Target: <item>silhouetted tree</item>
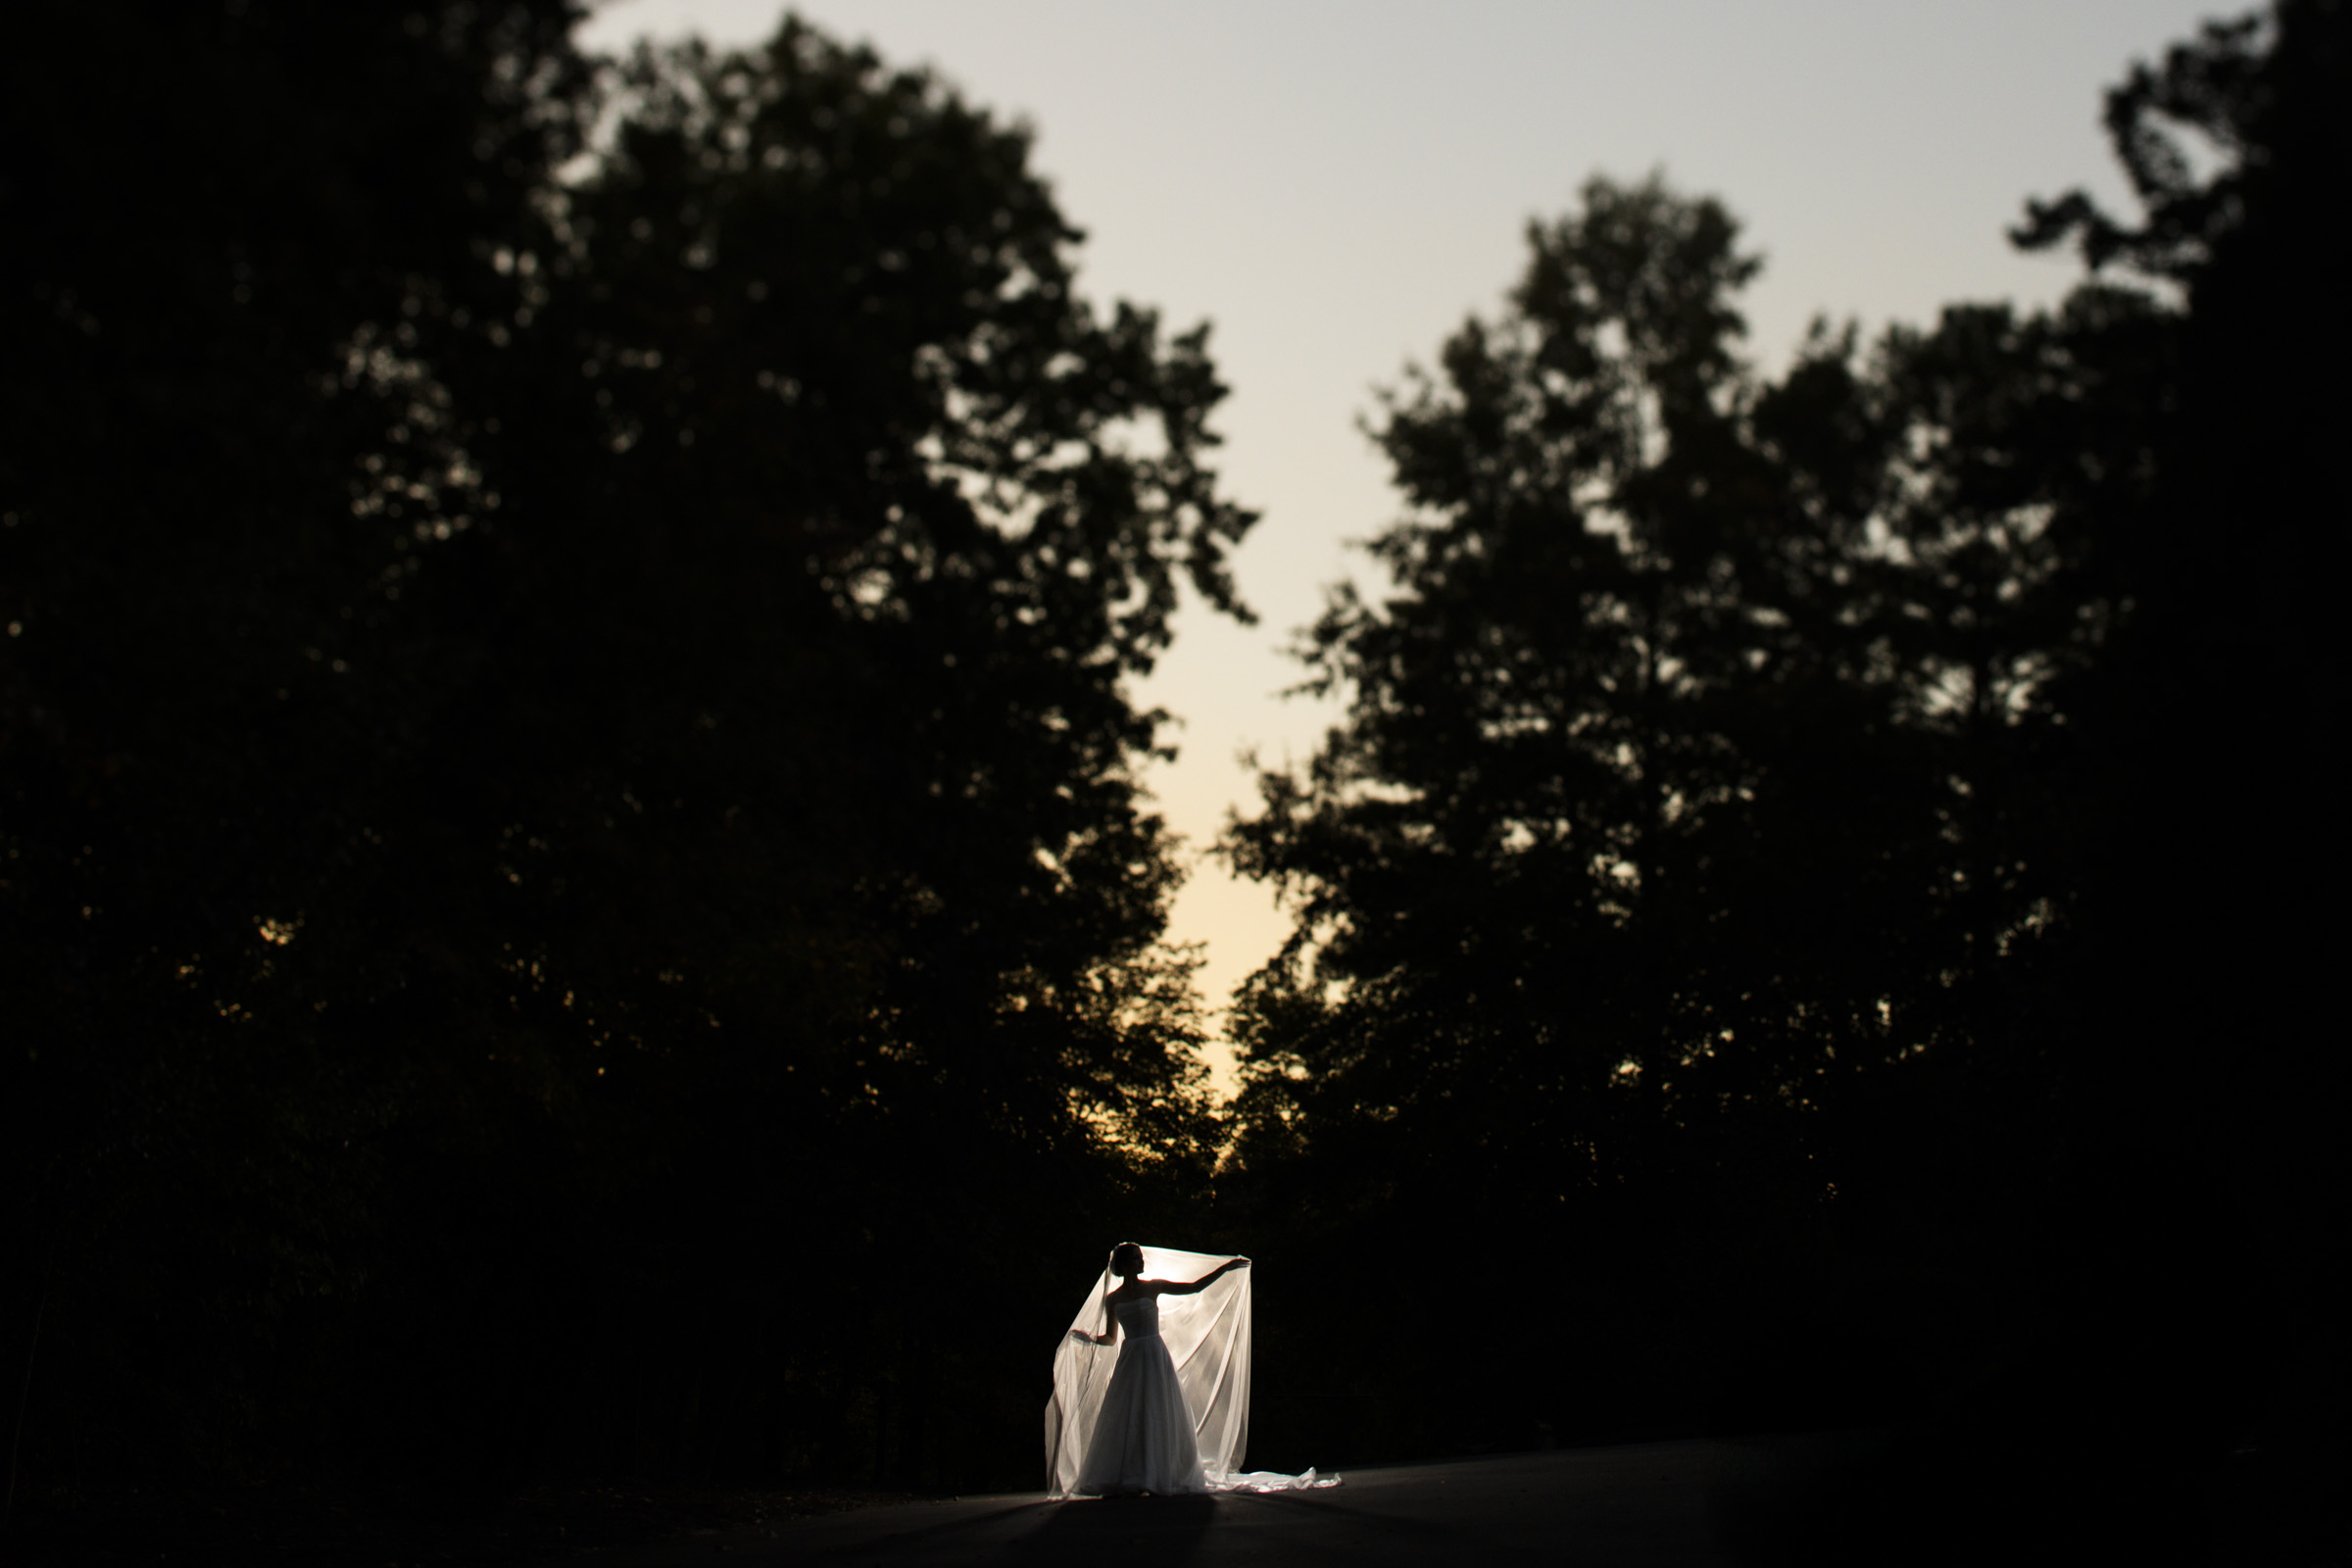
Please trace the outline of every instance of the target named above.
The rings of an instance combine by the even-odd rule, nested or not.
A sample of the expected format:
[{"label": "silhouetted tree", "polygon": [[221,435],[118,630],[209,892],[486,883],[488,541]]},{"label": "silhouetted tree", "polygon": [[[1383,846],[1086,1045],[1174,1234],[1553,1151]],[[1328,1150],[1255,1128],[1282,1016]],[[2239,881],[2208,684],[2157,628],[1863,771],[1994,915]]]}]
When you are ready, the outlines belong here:
[{"label": "silhouetted tree", "polygon": [[[1459,1118],[1463,1142],[1491,1151],[1523,1145],[1511,1184],[1549,1188],[1626,1181],[1669,1127],[1694,1128],[1750,1106],[1801,1114],[1832,1072],[1910,1054],[1958,1022],[1954,982],[2044,916],[2003,868],[1999,831],[1970,820],[1987,759],[2036,716],[2036,676],[2074,624],[2039,589],[2061,575],[2044,473],[1978,472],[1983,441],[2024,425],[2073,384],[2060,325],[1959,311],[1928,336],[1895,334],[1864,364],[1847,335],[1820,332],[1781,383],[1763,384],[1737,360],[1733,292],[1752,271],[1720,206],[1594,181],[1580,215],[1530,232],[1535,256],[1503,320],[1469,324],[1375,430],[1415,512],[1372,547],[1398,589],[1374,605],[1341,589],[1309,649],[1319,686],[1349,695],[1350,717],[1303,776],[1268,775],[1266,814],[1235,830],[1236,861],[1300,893],[1300,933],[1251,1002],[1256,1095],[1293,1137],[1323,1138],[1350,1119]],[[1451,1160],[1451,1140],[1428,1138],[1430,1158]]]},{"label": "silhouetted tree", "polygon": [[1965,935],[1940,907],[1949,788],[1912,712],[1932,706],[1909,558],[1887,541],[1879,512],[1901,416],[1842,336],[1822,332],[1782,383],[1764,384],[1739,360],[1736,292],[1755,271],[1719,204],[1593,180],[1577,215],[1530,229],[1531,265],[1498,321],[1468,323],[1373,427],[1412,511],[1371,547],[1396,590],[1371,602],[1342,588],[1310,637],[1315,685],[1348,696],[1348,717],[1304,772],[1265,777],[1266,813],[1234,829],[1235,862],[1298,898],[1298,934],[1245,998],[1244,1186],[1309,1206],[1342,1256],[1370,1232],[1507,1257],[1514,1273],[1594,1308],[1561,1343],[1625,1347],[1588,1362],[1564,1353],[1492,1396],[1515,1410],[1454,1411],[1413,1443],[1527,1441],[1537,1417],[1588,1433],[1701,1418],[1656,1386],[1662,1363],[1698,1357],[1630,1345],[1624,1302],[1596,1306],[1594,1275],[1617,1275],[1697,1309],[1693,1252],[1666,1232],[1697,1215],[1677,1193],[1725,1197],[1727,1176],[1761,1208],[1814,1202],[1830,1183],[1808,1129],[1836,1075],[1903,1055],[1943,1023],[1942,980],[1966,961]]},{"label": "silhouetted tree", "polygon": [[48,1301],[29,1432],[43,1462],[288,1442],[422,1459],[492,1478],[540,1465],[943,1475],[925,1405],[950,1398],[959,1425],[1028,1433],[1035,1382],[937,1329],[917,1291],[976,1269],[1008,1284],[970,1311],[1009,1344],[1067,1305],[1021,1265],[1205,1176],[1211,1137],[1186,958],[1156,947],[1174,863],[1133,776],[1155,732],[1121,690],[1163,648],[1180,577],[1237,613],[1222,556],[1250,520],[1214,493],[1205,328],[1168,338],[1146,310],[1094,311],[1072,287],[1073,231],[1008,131],[944,89],[794,24],[748,54],[686,46],[601,65],[572,50],[569,5],[286,7],[259,3],[205,18],[148,5],[36,7],[8,71],[4,728],[12,1303]]},{"label": "silhouetted tree", "polygon": [[31,6],[12,17],[6,114],[0,571],[9,628],[0,692],[8,869],[1,945],[12,1017],[6,1060],[13,1331],[46,1300],[26,1442],[56,1457],[61,1416],[83,1442],[178,1453],[213,1446],[278,1369],[302,1361],[290,1322],[361,1277],[351,1236],[370,1160],[345,1152],[388,1103],[376,1065],[312,1043],[310,964],[360,971],[386,959],[358,934],[298,918],[355,876],[375,825],[354,797],[419,713],[408,692],[419,643],[358,613],[361,597],[408,528],[353,517],[350,489],[362,454],[383,439],[383,414],[320,392],[361,320],[399,321],[410,278],[484,279],[471,247],[513,243],[535,224],[527,198],[576,140],[563,107],[586,82],[565,39],[569,7],[516,4],[426,15],[392,7]]},{"label": "silhouetted tree", "polygon": [[[1782,1302],[1803,1318],[1875,1273],[1869,1327],[1934,1321],[1949,1366],[1984,1365],[1990,1344],[2035,1342],[2099,1385],[2120,1453],[2171,1487],[2245,1408],[2226,1290],[2251,1258],[2231,1204],[2274,1184],[2292,1190],[2272,1229],[2304,1269],[2343,1189],[2307,1020],[2334,922],[2292,895],[2301,867],[2341,865],[2335,816],[2278,809],[2321,763],[2338,687],[2326,612],[2342,482],[2322,457],[2342,391],[2305,395],[2297,343],[2327,361],[2343,328],[2318,224],[2343,170],[2341,8],[2315,4],[2210,29],[2111,98],[2109,122],[2148,216],[2134,228],[2076,197],[2033,209],[2024,241],[2081,237],[2093,264],[2126,263],[2141,275],[2083,284],[2054,313],[1962,306],[1870,345],[1820,327],[1786,375],[1765,381],[1739,362],[1735,290],[1753,272],[1721,207],[1647,186],[1588,185],[1581,213],[1530,230],[1531,263],[1499,318],[1467,323],[1372,423],[1410,511],[1371,544],[1388,592],[1338,591],[1303,646],[1313,688],[1347,699],[1347,717],[1306,768],[1263,778],[1264,812],[1231,831],[1234,863],[1292,896],[1297,934],[1242,1002],[1248,1079],[1232,1197],[1260,1224],[1335,1260],[1400,1237],[1496,1259],[1558,1301],[1561,1351],[1480,1412],[1449,1409],[1439,1356],[1380,1406],[1425,1442],[1517,1440],[1607,1405],[1611,1362],[1635,1361],[1649,1411],[1674,1403],[1675,1364],[1804,1362],[1759,1330]],[[2143,1266],[2082,1235],[2156,1223],[2136,1205],[2166,1205],[2202,1263],[2162,1311]],[[1836,1414],[1808,1372],[1721,1418],[1789,1420]],[[2125,1361],[2165,1344],[2178,1379],[2169,1410],[2123,1387]],[[1966,1308],[1920,1284],[1967,1279]],[[2181,134],[2219,155],[2202,172]]]},{"label": "silhouetted tree", "polygon": [[[2337,435],[2352,413],[2341,378],[2324,370],[2352,346],[2328,208],[2352,169],[2352,129],[2340,108],[2351,67],[2344,6],[2328,0],[2286,0],[2268,13],[2209,25],[2108,94],[2105,122],[2141,211],[2137,222],[2104,212],[2082,193],[2031,205],[2015,238],[2030,248],[2077,241],[2088,265],[2162,287],[2183,306],[2166,397],[2148,417],[2154,504],[2103,539],[2109,593],[2132,607],[2129,647],[2086,715],[2098,724],[2102,983],[2117,1015],[2104,1036],[2111,1080],[2134,1087],[2124,1115],[2137,1136],[2204,1141],[2231,1162],[2270,1167],[2268,1198],[2340,1230],[2344,1182],[2332,1061],[2312,1044],[2331,1004],[2323,987],[2343,919],[2313,893],[2344,865],[2343,813],[2282,807],[2328,771],[2343,717],[2344,653],[2333,631],[2344,566],[2341,519],[2352,510]],[[2330,1221],[2302,1206],[2327,1193]]]}]

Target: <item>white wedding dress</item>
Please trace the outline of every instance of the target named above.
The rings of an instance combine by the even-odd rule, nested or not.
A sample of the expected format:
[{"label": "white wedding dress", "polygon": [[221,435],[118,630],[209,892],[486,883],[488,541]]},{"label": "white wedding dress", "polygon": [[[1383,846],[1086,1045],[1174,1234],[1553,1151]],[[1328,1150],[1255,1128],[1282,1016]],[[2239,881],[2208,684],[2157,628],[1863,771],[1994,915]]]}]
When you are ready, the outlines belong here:
[{"label": "white wedding dress", "polygon": [[1113,1495],[1201,1494],[1208,1490],[1190,1412],[1171,1354],[1159,1331],[1159,1298],[1148,1297],[1111,1304],[1118,1330],[1119,1349],[1073,1491],[1086,1495]]},{"label": "white wedding dress", "polygon": [[[1048,1493],[1054,1496],[1283,1491],[1337,1485],[1338,1478],[1237,1470],[1247,1446],[1250,1369],[1250,1269],[1224,1273],[1197,1294],[1145,1297],[1110,1304],[1115,1277],[1104,1269],[1054,1354],[1054,1393],[1045,1411]],[[1143,1279],[1187,1282],[1204,1277],[1232,1257],[1146,1247]],[[1096,1335],[1110,1335],[1110,1346],[1096,1344]]]}]

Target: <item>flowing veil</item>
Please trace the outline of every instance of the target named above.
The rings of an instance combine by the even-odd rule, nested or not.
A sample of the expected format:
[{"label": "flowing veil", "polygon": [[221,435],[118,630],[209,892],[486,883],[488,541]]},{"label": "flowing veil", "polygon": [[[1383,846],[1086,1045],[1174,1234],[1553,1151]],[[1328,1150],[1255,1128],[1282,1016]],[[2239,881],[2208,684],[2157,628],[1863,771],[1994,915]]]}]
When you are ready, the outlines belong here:
[{"label": "flowing veil", "polygon": [[[1331,1485],[1334,1478],[1238,1472],[1248,1442],[1251,1345],[1251,1269],[1236,1269],[1190,1296],[1169,1295],[1158,1298],[1159,1332],[1175,1367],[1194,1425],[1200,1462],[1212,1489],[1268,1491]],[[1080,1473],[1121,1346],[1107,1298],[1117,1280],[1106,1266],[1081,1305],[1054,1353],[1053,1396],[1044,1411],[1048,1492],[1054,1497],[1068,1496]],[[1144,1246],[1144,1278],[1187,1282],[1201,1278],[1233,1257]],[[1103,1347],[1080,1336],[1112,1334],[1114,1343]]]}]

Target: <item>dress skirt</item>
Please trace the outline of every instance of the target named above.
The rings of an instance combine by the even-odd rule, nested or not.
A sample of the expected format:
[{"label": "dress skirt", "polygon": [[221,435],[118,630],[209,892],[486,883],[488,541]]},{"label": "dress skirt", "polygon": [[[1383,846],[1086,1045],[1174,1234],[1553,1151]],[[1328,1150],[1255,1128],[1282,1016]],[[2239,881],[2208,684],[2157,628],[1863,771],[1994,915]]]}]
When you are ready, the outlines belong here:
[{"label": "dress skirt", "polygon": [[1165,1342],[1155,1330],[1125,1337],[1073,1492],[1090,1495],[1119,1495],[1200,1494],[1209,1491],[1198,1449],[1195,1425]]}]

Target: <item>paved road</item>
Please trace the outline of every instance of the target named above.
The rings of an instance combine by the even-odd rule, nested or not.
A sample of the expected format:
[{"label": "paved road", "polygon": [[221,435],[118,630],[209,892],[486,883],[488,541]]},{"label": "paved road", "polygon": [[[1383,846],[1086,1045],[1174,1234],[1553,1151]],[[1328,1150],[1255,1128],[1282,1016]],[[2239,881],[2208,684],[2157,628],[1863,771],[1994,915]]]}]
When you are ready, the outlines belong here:
[{"label": "paved road", "polygon": [[669,1544],[661,1550],[609,1560],[638,1568],[710,1563],[721,1549],[732,1562],[840,1565],[1018,1564],[1028,1568],[1082,1562],[1137,1568],[1457,1562],[1572,1564],[1618,1568],[1736,1563],[1718,1544],[1715,1522],[1766,1457],[1755,1448],[1729,1443],[1684,1442],[1527,1454],[1348,1472],[1342,1486],[1308,1493],[1052,1502],[1037,1494],[977,1497],[884,1508]]}]

